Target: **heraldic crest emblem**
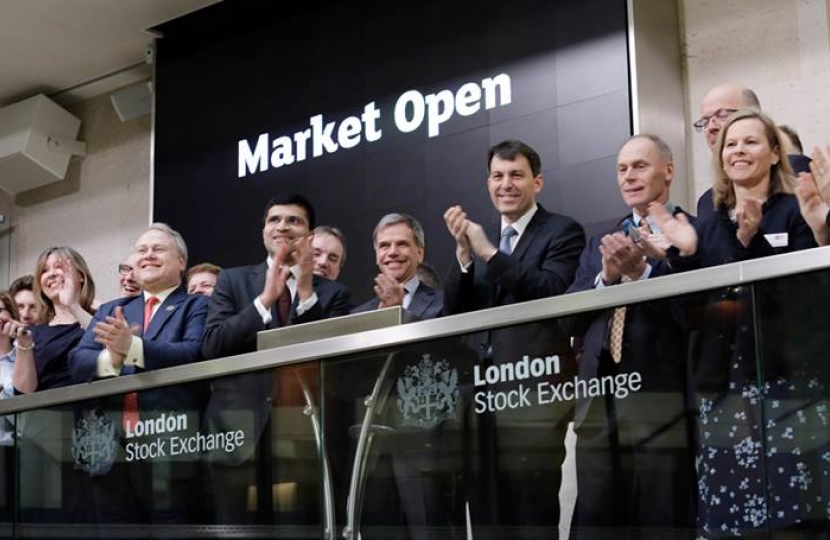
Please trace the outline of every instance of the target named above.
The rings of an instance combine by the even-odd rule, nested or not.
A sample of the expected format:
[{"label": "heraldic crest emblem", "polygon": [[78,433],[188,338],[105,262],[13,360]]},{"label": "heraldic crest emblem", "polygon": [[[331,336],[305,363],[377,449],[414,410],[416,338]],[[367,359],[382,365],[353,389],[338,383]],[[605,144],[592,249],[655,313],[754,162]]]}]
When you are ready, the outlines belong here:
[{"label": "heraldic crest emblem", "polygon": [[72,436],[72,453],[76,469],[87,473],[91,476],[103,475],[109,472],[115,460],[117,440],[114,424],[107,414],[97,409],[84,411],[76,421]]},{"label": "heraldic crest emblem", "polygon": [[424,354],[417,364],[407,366],[397,381],[398,407],[402,417],[402,425],[423,428],[431,428],[452,417],[456,411],[459,397],[457,369],[453,368],[447,360],[432,361],[429,354]]}]

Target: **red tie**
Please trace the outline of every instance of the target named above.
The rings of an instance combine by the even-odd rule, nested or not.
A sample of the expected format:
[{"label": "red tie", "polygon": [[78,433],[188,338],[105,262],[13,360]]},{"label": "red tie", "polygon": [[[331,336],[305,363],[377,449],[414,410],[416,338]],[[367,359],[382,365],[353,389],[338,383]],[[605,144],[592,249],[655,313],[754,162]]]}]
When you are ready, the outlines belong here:
[{"label": "red tie", "polygon": [[[134,426],[139,420],[138,396],[136,392],[132,392],[124,395],[123,406],[123,412],[122,421],[125,432],[129,431],[129,426]],[[143,333],[147,332],[153,313],[154,306],[159,303],[159,297],[152,296],[145,302],[144,319],[144,324]]]}]

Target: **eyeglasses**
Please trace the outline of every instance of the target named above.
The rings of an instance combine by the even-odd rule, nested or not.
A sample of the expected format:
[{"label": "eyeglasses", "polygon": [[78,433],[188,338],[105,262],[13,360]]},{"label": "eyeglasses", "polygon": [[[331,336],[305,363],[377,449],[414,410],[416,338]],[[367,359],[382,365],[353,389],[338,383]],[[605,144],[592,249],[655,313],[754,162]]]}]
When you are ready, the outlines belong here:
[{"label": "eyeglasses", "polygon": [[130,266],[125,264],[119,264],[118,267],[118,271],[120,275],[127,275],[133,272],[134,271],[133,267]]},{"label": "eyeglasses", "polygon": [[693,125],[696,131],[699,132],[703,131],[708,125],[711,120],[717,120],[721,123],[727,119],[732,114],[737,111],[737,109],[725,108],[720,108],[711,115],[702,117],[696,121]]}]

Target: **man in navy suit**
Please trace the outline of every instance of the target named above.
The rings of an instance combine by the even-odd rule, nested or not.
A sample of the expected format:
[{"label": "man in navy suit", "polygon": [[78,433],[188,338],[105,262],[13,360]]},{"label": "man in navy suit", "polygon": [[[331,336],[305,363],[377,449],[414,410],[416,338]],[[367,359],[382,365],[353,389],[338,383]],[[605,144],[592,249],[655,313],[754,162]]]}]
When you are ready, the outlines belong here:
[{"label": "man in navy suit", "polygon": [[[186,244],[180,234],[164,224],[155,223],[138,239],[132,259],[136,262],[133,271],[144,292],[138,296],[120,298],[101,306],[80,343],[70,354],[70,368],[74,380],[80,383],[102,378],[115,377],[190,363],[201,360],[201,338],[207,313],[207,298],[189,295],[181,283],[187,260]],[[145,320],[148,302],[152,302],[149,321]],[[148,400],[152,393],[148,393],[140,398]]]},{"label": "man in navy suit", "polygon": [[353,309],[353,313],[364,312],[386,307],[401,306],[418,319],[431,319],[441,315],[443,308],[443,293],[421,282],[418,276],[418,267],[424,260],[425,240],[423,227],[414,217],[404,214],[392,213],[381,218],[373,233],[373,241],[379,273],[375,279],[374,291],[377,297]]},{"label": "man in navy suit", "polygon": [[[691,437],[692,425],[687,404],[686,334],[674,318],[670,300],[660,300],[576,316],[563,325],[582,345],[578,377],[586,383],[607,377],[638,377],[638,390],[626,396],[605,395],[579,397],[575,416],[577,483],[577,502],[571,529],[572,538],[648,537],[648,532],[694,538],[694,455]],[[645,134],[632,137],[618,151],[617,178],[621,196],[631,211],[616,228],[592,238],[582,254],[575,281],[567,292],[609,288],[627,282],[655,278],[668,272],[665,251],[669,246],[649,212],[649,205],[662,204],[675,213],[683,212],[668,201],[674,168],[671,150],[658,136]]]},{"label": "man in navy suit", "polygon": [[[315,214],[312,206],[302,195],[286,193],[275,196],[266,204],[262,235],[268,258],[259,265],[222,269],[210,302],[202,348],[205,358],[225,357],[256,351],[257,332],[348,314],[349,292],[338,283],[315,275],[311,232],[315,226]],[[212,382],[210,399],[205,414],[205,429],[212,432],[242,430],[245,434],[245,444],[231,452],[218,451],[206,454],[213,474],[217,519],[219,523],[250,523],[256,516],[247,509],[248,486],[259,486],[259,511],[266,514],[257,519],[271,519],[271,505],[272,463],[271,432],[279,428],[272,419],[273,411],[301,405],[293,367],[222,377]],[[313,372],[303,379],[312,384],[317,376]],[[274,397],[285,402],[274,403]],[[277,392],[277,387],[286,391]]]},{"label": "man in navy suit", "polygon": [[[134,274],[143,291],[139,296],[117,299],[100,307],[80,343],[70,354],[70,370],[77,383],[150,371],[201,361],[201,338],[207,312],[207,298],[200,296],[189,296],[181,283],[187,263],[187,247],[180,234],[163,223],[155,223],[136,242],[133,256]],[[108,454],[100,449],[108,446],[99,439],[96,454],[85,464],[94,476],[94,501],[100,520],[112,522],[170,522],[185,523],[197,517],[199,502],[187,494],[199,488],[198,453],[184,454],[175,459],[160,451],[151,456],[138,454],[139,447],[155,438],[143,436],[145,424],[163,416],[181,418],[175,430],[158,436],[167,447],[172,436],[184,437],[194,434],[198,428],[201,408],[201,385],[195,384],[154,389],[103,400],[94,411],[85,411],[82,416],[89,431],[75,433],[79,441],[84,437],[100,437],[110,426],[124,446],[98,462],[93,458]],[[169,504],[163,505],[154,500],[153,493],[161,483],[169,494]],[[101,415],[101,405],[111,414]],[[88,428],[97,424],[97,431]]]},{"label": "man in navy suit", "polygon": [[[585,240],[583,228],[571,218],[546,211],[535,199],[544,186],[539,154],[521,141],[505,141],[489,149],[487,187],[493,204],[502,221],[487,231],[458,205],[445,211],[445,222],[456,243],[457,264],[453,264],[445,286],[445,313],[452,314],[561,295],[571,283]],[[477,401],[487,394],[520,390],[515,380],[475,386],[475,395],[479,450],[472,452],[481,462],[471,467],[477,476],[468,482],[472,525],[489,538],[515,538],[519,527],[533,528],[555,538],[558,533],[559,511],[558,496],[561,480],[561,465],[565,455],[564,439],[573,404],[566,402],[495,410]],[[471,346],[479,350],[483,370],[492,365],[514,364],[527,356],[531,358],[558,357],[558,372],[544,375],[544,382],[556,383],[573,377],[577,369],[567,339],[551,321],[492,330],[481,336],[470,336]],[[542,377],[529,381],[534,390]],[[528,401],[539,403],[534,392]]]}]

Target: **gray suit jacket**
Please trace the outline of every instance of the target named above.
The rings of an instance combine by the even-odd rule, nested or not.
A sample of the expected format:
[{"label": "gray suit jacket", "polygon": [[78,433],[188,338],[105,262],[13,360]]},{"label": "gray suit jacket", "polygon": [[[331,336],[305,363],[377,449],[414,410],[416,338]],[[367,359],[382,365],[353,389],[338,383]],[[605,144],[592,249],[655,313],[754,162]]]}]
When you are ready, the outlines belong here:
[{"label": "gray suit jacket", "polygon": [[[422,283],[420,283],[413,296],[407,311],[419,319],[424,320],[440,317],[443,311],[444,299],[443,291],[434,289]],[[378,309],[379,299],[375,298],[363,304],[362,304],[351,310],[351,313],[359,313],[371,311]]]}]

